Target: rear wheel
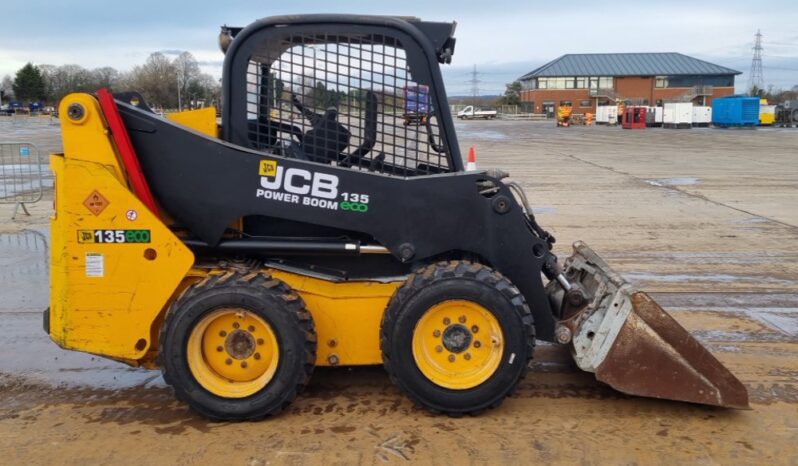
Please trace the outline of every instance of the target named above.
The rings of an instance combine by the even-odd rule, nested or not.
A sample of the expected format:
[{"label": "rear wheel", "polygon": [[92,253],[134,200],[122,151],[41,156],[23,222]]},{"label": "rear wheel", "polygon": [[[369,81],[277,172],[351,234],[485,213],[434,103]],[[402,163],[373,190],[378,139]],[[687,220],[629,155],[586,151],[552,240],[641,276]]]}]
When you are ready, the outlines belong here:
[{"label": "rear wheel", "polygon": [[526,374],[534,343],[534,329],[530,310],[518,289],[499,273],[483,265],[464,261],[449,261],[431,265],[412,275],[392,297],[382,323],[381,342],[384,364],[393,381],[416,402],[431,410],[455,415],[476,413],[499,405]]},{"label": "rear wheel", "polygon": [[303,389],[310,377],[315,359],[316,339],[311,318],[300,298],[283,283],[263,273],[242,274],[230,272],[211,276],[189,288],[171,307],[161,331],[161,362],[165,380],[174,388],[177,397],[205,416],[218,420],[235,420],[256,419],[277,413],[289,404]]}]

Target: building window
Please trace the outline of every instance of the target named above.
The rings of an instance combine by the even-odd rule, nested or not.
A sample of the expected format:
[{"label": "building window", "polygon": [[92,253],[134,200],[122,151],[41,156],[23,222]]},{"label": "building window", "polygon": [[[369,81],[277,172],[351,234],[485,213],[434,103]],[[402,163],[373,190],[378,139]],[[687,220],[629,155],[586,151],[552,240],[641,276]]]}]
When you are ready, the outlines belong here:
[{"label": "building window", "polygon": [[611,77],[599,77],[598,80],[598,87],[602,89],[613,89],[614,85],[613,84],[613,78]]},{"label": "building window", "polygon": [[572,106],[572,102],[569,100],[563,100],[559,102],[559,106]]},{"label": "building window", "polygon": [[580,103],[580,107],[592,107],[591,101],[589,100],[581,100]]},{"label": "building window", "polygon": [[668,87],[668,81],[667,77],[663,76],[657,76],[655,79],[655,87],[658,88],[664,88]]},{"label": "building window", "polygon": [[539,89],[548,89],[548,78],[538,78],[538,82],[537,87]]},{"label": "building window", "polygon": [[589,77],[589,89],[613,89],[614,86],[612,77]]},{"label": "building window", "polygon": [[655,105],[655,106],[660,107],[664,106],[663,105],[663,100],[661,99],[657,99]]},{"label": "building window", "polygon": [[587,86],[587,78],[583,77],[577,77],[576,80],[575,88],[578,89],[585,89]]}]

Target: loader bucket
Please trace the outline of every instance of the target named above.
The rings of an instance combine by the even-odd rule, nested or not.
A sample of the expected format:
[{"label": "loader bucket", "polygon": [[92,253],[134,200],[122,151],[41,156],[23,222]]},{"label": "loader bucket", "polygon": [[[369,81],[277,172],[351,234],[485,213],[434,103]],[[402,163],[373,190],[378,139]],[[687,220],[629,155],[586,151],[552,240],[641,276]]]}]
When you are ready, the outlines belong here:
[{"label": "loader bucket", "polygon": [[[559,292],[563,297],[563,319],[558,326],[558,335],[572,335],[574,358],[581,369],[595,373],[597,379],[624,393],[634,395],[690,402],[739,409],[748,409],[748,394],[742,383],[705,348],[647,294],[636,289],[615,272],[585,243],[577,242],[574,246],[574,254],[565,261],[565,273],[572,285],[572,290]],[[575,293],[581,292],[586,299],[567,299]]]}]

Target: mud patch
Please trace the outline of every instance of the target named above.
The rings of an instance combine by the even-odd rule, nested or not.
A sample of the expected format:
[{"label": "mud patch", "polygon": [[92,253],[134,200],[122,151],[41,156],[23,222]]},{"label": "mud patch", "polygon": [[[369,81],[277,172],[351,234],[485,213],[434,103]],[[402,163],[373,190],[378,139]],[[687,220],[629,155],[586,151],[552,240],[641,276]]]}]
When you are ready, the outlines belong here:
[{"label": "mud patch", "polygon": [[748,386],[749,398],[751,402],[763,404],[770,404],[779,402],[794,403],[798,403],[798,386],[791,384],[776,384],[770,385],[758,384],[754,386]]}]

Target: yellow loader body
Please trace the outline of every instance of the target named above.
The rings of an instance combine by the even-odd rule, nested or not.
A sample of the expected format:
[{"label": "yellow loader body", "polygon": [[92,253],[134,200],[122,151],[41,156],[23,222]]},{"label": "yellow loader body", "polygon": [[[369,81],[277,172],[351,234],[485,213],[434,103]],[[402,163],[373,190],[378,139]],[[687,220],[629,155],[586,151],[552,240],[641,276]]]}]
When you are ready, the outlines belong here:
[{"label": "yellow loader body", "polygon": [[[215,272],[213,268],[196,267],[194,255],[172,231],[131,192],[121,163],[96,99],[87,94],[72,94],[62,100],[60,111],[65,116],[71,103],[79,103],[87,110],[80,120],[62,119],[64,154],[51,154],[50,166],[55,175],[55,213],[51,220],[52,239],[51,262],[51,301],[49,313],[49,332],[52,339],[63,348],[104,356],[136,366],[155,367],[160,325],[169,306],[189,285]],[[380,364],[379,332],[383,311],[401,281],[384,282],[358,281],[335,282],[284,271],[266,269],[273,277],[285,282],[302,297],[313,317],[318,337],[317,366]],[[174,114],[169,118],[209,135],[215,123],[215,111],[205,109]]]}]

